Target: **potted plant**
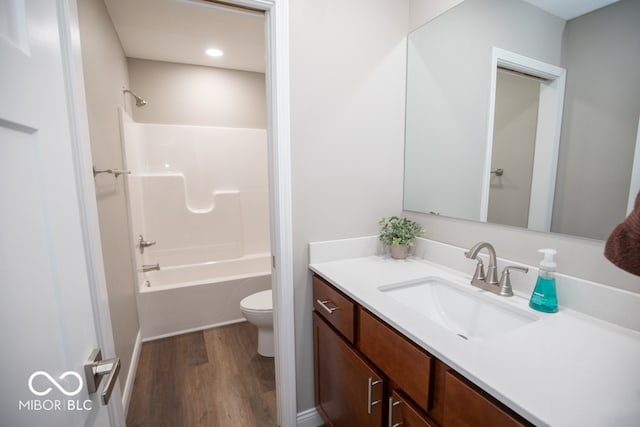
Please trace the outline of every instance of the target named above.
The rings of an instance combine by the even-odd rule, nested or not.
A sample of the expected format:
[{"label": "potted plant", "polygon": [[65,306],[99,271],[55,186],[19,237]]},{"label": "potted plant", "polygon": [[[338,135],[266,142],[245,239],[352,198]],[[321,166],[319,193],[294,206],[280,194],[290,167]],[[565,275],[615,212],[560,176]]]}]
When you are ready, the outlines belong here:
[{"label": "potted plant", "polygon": [[392,259],[405,259],[408,255],[409,248],[413,246],[416,238],[425,234],[426,230],[419,224],[407,218],[400,218],[396,216],[384,217],[377,223],[382,226],[379,237],[380,242],[390,247]]}]

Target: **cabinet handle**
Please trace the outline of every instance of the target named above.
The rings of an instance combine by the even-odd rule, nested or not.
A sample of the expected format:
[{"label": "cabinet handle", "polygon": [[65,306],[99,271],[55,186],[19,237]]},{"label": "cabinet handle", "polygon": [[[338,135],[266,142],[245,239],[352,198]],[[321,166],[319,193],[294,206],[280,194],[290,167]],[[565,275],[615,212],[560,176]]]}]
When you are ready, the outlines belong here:
[{"label": "cabinet handle", "polygon": [[401,420],[400,422],[394,424],[393,421],[393,408],[403,403],[403,402],[404,401],[400,400],[394,402],[393,397],[389,397],[389,408],[388,423],[388,427],[398,427],[404,424]]},{"label": "cabinet handle", "polygon": [[330,302],[329,300],[325,300],[323,301],[319,299],[317,299],[316,302],[331,315],[335,311],[339,308],[337,307],[328,307],[326,304]]},{"label": "cabinet handle", "polygon": [[372,407],[378,404],[382,403],[382,400],[372,401],[372,390],[373,386],[382,383],[382,381],[380,380],[375,380],[371,377],[369,377],[368,380],[368,398],[367,405],[368,414],[372,414]]}]

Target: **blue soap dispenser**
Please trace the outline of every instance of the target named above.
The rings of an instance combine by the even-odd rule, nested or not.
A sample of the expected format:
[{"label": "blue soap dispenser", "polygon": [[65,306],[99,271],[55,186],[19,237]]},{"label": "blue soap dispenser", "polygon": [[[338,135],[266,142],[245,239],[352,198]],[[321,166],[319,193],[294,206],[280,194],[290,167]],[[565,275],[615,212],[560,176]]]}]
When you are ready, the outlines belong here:
[{"label": "blue soap dispenser", "polygon": [[558,311],[555,274],[556,266],[554,259],[554,255],[556,254],[556,250],[552,249],[540,249],[539,252],[543,253],[544,257],[539,266],[539,273],[535,287],[530,299],[529,306],[538,311],[549,313],[554,313]]}]

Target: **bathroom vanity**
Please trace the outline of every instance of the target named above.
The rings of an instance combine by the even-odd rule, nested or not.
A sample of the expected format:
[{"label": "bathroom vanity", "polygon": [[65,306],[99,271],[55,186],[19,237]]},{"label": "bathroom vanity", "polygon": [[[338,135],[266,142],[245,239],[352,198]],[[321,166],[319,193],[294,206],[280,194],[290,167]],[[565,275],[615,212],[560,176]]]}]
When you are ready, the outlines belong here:
[{"label": "bathroom vanity", "polygon": [[531,424],[466,380],[453,369],[417,345],[360,305],[343,294],[318,275],[313,275],[314,316],[313,320],[315,352],[316,403],[325,418],[336,425],[355,426],[451,426],[474,425],[477,420],[488,426],[527,426]]},{"label": "bathroom vanity", "polygon": [[[317,408],[329,425],[362,426],[565,426],[635,426],[640,420],[640,336],[635,312],[626,314],[630,324],[615,324],[563,306],[556,314],[539,313],[528,308],[526,295],[535,280],[536,268],[530,268],[529,274],[513,278],[515,297],[501,297],[469,285],[473,265],[465,262],[462,249],[422,240],[424,256],[403,261],[393,260],[387,255],[376,255],[376,242],[371,238],[312,243],[310,268],[313,272],[313,327]],[[624,308],[640,308],[640,300],[632,294],[618,296],[625,299]],[[559,289],[570,289],[574,285],[568,280],[559,280]],[[616,301],[617,296],[600,297],[600,302]],[[592,284],[594,292],[602,292],[602,285]],[[470,272],[454,268],[470,265]],[[593,296],[588,291],[579,300]]]}]

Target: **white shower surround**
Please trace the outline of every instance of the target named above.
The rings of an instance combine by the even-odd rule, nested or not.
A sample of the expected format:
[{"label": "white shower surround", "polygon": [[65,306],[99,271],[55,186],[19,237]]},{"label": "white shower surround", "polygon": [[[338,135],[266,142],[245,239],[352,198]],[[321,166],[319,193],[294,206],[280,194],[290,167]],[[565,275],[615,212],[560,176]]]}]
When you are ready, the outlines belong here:
[{"label": "white shower surround", "polygon": [[150,339],[244,320],[239,308],[240,300],[248,295],[271,287],[271,258],[270,254],[267,143],[267,130],[136,123],[124,111],[121,115],[127,166],[131,171],[128,181],[132,235],[158,242],[144,250],[142,255],[136,246],[136,265],[140,269],[143,264],[160,264],[160,271],[138,272],[139,290],[138,300],[142,339]]}]

